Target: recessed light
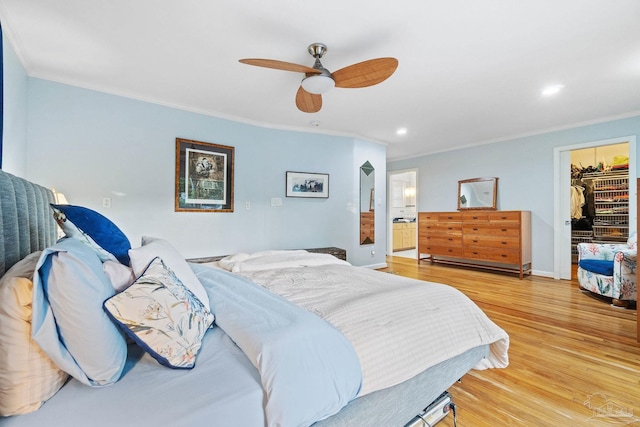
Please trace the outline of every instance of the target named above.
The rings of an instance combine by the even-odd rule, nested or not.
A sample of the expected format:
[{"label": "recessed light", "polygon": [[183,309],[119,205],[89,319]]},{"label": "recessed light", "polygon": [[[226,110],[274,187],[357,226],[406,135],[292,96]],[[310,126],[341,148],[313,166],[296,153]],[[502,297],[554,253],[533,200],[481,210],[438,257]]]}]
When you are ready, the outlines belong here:
[{"label": "recessed light", "polygon": [[398,130],[397,128],[396,134],[399,135],[403,135],[407,134],[408,131],[407,128],[399,128]]},{"label": "recessed light", "polygon": [[314,121],[310,121],[309,124],[314,127],[318,127],[320,126],[320,122],[316,120],[312,120]]},{"label": "recessed light", "polygon": [[561,84],[554,84],[556,85],[551,85],[544,88],[542,92],[542,96],[551,96],[556,94],[560,92],[565,86]]}]

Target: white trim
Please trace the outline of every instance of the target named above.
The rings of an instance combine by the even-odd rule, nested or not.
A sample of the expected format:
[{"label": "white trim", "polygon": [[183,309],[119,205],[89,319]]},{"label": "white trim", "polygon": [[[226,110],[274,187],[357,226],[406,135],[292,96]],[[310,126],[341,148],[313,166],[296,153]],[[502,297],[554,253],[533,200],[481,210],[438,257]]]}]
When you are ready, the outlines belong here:
[{"label": "white trim", "polygon": [[393,256],[393,218],[391,215],[391,202],[392,198],[391,179],[391,175],[398,175],[411,172],[415,172],[416,177],[416,193],[415,197],[416,215],[416,251],[418,247],[418,235],[417,218],[419,210],[418,208],[419,204],[418,202],[419,198],[419,168],[411,168],[405,169],[391,171],[387,171],[387,222],[386,226],[387,230],[387,239],[386,252],[387,256]]},{"label": "white trim", "polygon": [[376,269],[387,268],[388,266],[386,262],[385,263],[381,263],[368,265],[360,266],[361,267],[372,269]]},{"label": "white trim", "polygon": [[566,125],[537,130],[533,132],[518,134],[487,140],[474,142],[464,145],[457,145],[451,148],[448,148],[404,155],[399,157],[388,157],[386,162],[393,162],[446,152],[461,150],[473,147],[503,142],[507,142],[530,137],[547,134],[569,129],[574,129],[582,127],[640,116],[640,109],[617,115],[603,117],[591,120],[579,122],[575,122]]},{"label": "white trim", "polygon": [[166,100],[142,95],[128,91],[120,91],[98,85],[89,84],[71,79],[57,78],[36,72],[26,72],[29,77],[66,85],[73,87],[147,103],[188,112],[216,118],[267,129],[271,129],[287,131],[336,136],[356,139],[388,146],[389,142],[379,140],[352,132],[314,127],[310,124],[308,126],[300,126],[288,124],[280,124],[260,121],[241,116],[225,113],[218,111],[194,107],[185,104],[177,103],[172,100]]},{"label": "white trim", "polygon": [[629,153],[629,232],[636,231],[635,227],[637,223],[637,207],[636,203],[637,197],[637,158],[636,135],[626,136],[571,145],[566,146],[554,147],[554,256],[554,266],[553,279],[572,279],[561,276],[563,258],[561,254],[564,237],[563,233],[567,231],[564,225],[563,211],[561,213],[561,197],[568,197],[568,193],[569,189],[562,189],[560,183],[560,174],[564,173],[560,160],[560,153],[566,151],[609,145],[624,143],[628,143]]},{"label": "white trim", "polygon": [[532,270],[531,275],[536,276],[552,278],[554,278],[554,273],[552,272],[537,270]]}]

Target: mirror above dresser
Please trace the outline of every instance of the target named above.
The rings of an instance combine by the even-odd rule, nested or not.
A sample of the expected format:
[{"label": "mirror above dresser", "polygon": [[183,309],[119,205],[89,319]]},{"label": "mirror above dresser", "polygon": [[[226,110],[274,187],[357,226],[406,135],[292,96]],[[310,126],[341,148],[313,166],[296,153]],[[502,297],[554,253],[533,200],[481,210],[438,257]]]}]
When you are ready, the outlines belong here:
[{"label": "mirror above dresser", "polygon": [[458,181],[458,210],[476,209],[493,210],[497,210],[497,191],[498,177],[486,177],[484,178],[475,178]]}]

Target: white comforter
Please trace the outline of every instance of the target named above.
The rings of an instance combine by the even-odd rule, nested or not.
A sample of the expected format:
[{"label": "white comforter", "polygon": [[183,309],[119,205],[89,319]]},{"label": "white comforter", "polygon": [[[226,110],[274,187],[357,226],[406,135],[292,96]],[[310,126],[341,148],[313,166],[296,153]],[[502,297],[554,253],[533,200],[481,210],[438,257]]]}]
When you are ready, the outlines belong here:
[{"label": "white comforter", "polygon": [[240,254],[221,260],[220,266],[243,276],[317,315],[334,325],[349,339],[356,351],[362,368],[363,382],[359,396],[397,384],[440,362],[482,344],[490,344],[490,355],[476,365],[476,369],[507,367],[509,339],[507,333],[490,320],[468,297],[450,286],[411,279],[352,266],[330,255],[312,254],[301,251],[269,251],[252,255]]}]

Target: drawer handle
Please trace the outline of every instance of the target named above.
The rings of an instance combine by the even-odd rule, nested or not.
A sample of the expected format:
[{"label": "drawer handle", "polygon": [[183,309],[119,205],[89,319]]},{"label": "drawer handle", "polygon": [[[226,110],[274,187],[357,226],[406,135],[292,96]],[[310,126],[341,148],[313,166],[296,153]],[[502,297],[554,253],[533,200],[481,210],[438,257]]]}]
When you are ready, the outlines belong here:
[{"label": "drawer handle", "polygon": [[473,229],[474,231],[478,231],[478,228],[474,227]]},{"label": "drawer handle", "polygon": [[473,254],[475,255],[479,255],[477,254],[479,253],[474,251]]},{"label": "drawer handle", "polygon": [[500,230],[503,232],[506,232],[507,230],[508,229],[504,228]]},{"label": "drawer handle", "polygon": [[508,256],[505,254],[501,254],[501,257],[505,258]]},{"label": "drawer handle", "polygon": [[509,243],[507,242],[503,242],[505,241],[501,242],[503,245],[507,245]]},{"label": "drawer handle", "polygon": [[450,241],[454,240],[452,238],[448,238],[449,242]]},{"label": "drawer handle", "polygon": [[473,219],[477,219],[480,217],[475,216],[473,217],[471,218]]},{"label": "drawer handle", "polygon": [[478,243],[478,240],[476,239],[471,240],[475,243]]},{"label": "drawer handle", "polygon": [[448,227],[448,230],[453,230],[453,228],[452,227]]}]

